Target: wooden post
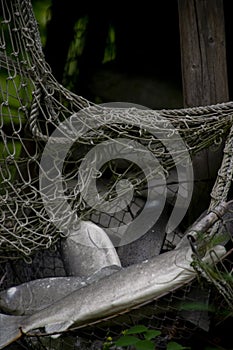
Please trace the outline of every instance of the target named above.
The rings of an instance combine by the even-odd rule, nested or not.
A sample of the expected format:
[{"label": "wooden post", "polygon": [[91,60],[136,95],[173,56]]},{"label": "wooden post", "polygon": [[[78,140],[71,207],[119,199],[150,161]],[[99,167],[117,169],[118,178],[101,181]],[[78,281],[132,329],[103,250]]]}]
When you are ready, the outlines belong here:
[{"label": "wooden post", "polygon": [[[225,33],[224,23],[223,0],[178,0],[180,35],[181,57],[183,89],[183,98],[185,107],[215,104],[219,102],[225,102],[229,100],[226,58]],[[210,201],[210,193],[220,165],[222,156],[222,150],[207,149],[199,153],[193,160],[195,183],[192,201],[189,209],[188,218],[188,224],[191,224],[201,212],[207,208]]]},{"label": "wooden post", "polygon": [[214,104],[218,102],[224,102],[228,101],[228,85],[227,74],[226,57],[225,36],[224,25],[223,0],[178,0],[179,10],[180,36],[183,87],[184,99],[184,105],[189,107],[193,106]]}]

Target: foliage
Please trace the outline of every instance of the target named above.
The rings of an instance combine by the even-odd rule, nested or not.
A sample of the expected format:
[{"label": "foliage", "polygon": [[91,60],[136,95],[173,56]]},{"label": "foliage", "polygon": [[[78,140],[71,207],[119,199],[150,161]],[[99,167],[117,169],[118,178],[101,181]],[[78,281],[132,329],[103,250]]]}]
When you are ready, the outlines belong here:
[{"label": "foliage", "polygon": [[[114,342],[111,337],[108,337],[106,342],[105,342],[103,350],[109,350],[114,349],[119,347],[127,349],[144,350],[152,350],[156,349],[156,338],[161,335],[161,331],[157,330],[151,329],[143,325],[136,325],[126,330],[122,331],[122,335]],[[191,349],[188,347],[184,347],[178,343],[171,341],[167,345],[167,350],[174,350]]]},{"label": "foliage", "polygon": [[40,35],[43,47],[45,45],[46,39],[46,27],[47,23],[49,20],[51,15],[50,10],[51,4],[51,0],[32,0],[33,10],[39,26]]}]

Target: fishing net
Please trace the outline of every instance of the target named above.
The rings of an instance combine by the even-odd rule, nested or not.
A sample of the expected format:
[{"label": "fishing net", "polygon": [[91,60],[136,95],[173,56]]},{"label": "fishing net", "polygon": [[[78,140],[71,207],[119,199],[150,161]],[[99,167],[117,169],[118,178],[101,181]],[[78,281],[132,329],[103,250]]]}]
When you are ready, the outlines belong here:
[{"label": "fishing net", "polygon": [[[174,228],[179,214],[170,207],[188,207],[191,185],[186,181],[185,172],[190,167],[190,157],[211,146],[217,148],[226,139],[223,160],[211,196],[210,210],[214,210],[217,205],[228,200],[233,168],[232,124],[233,102],[203,107],[171,110],[151,110],[141,106],[133,106],[129,104],[97,105],[73,93],[57,82],[44,58],[38,29],[29,0],[1,0],[0,16],[1,22],[0,63],[1,108],[0,171],[0,237],[1,289],[39,278],[54,276],[66,276],[60,252],[60,239],[79,226],[79,219],[90,220],[106,229],[116,248],[133,241],[124,236],[126,228],[143,212],[148,199],[148,188],[156,187],[156,194],[164,195],[163,190],[165,181],[167,190],[166,204],[172,217],[169,233],[161,238],[161,252],[175,248],[184,234]],[[57,340],[44,337],[26,338],[16,345],[25,348],[54,348],[59,349],[86,348],[101,349],[108,334],[112,337],[119,335],[119,331],[139,322],[163,331],[164,335],[161,339],[161,344],[171,339],[184,338],[194,332],[194,326],[184,317],[180,315],[179,307],[174,307],[175,301],[196,300],[191,291],[198,287],[194,282],[136,311],[131,311],[122,319],[83,328],[75,335],[71,331]],[[207,280],[207,284],[215,282],[216,289],[222,291],[223,301],[232,302],[231,283],[226,288],[221,277],[221,270],[232,271],[228,258],[216,268],[220,276],[216,279],[197,260],[197,269],[202,279]],[[219,221],[211,230],[211,237],[219,230]],[[134,190],[132,195],[129,180]],[[215,293],[209,297],[217,298]],[[203,288],[210,293],[210,288]],[[199,321],[195,321],[197,329]],[[141,238],[139,231],[137,239]]]}]

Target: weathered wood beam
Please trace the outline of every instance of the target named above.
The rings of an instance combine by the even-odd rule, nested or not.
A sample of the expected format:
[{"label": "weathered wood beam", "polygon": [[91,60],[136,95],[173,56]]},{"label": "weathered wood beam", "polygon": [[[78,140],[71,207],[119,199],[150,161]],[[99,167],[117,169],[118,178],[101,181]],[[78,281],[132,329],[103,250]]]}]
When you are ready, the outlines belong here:
[{"label": "weathered wood beam", "polygon": [[188,107],[213,104],[220,102],[225,102],[229,100],[228,91],[227,66],[226,61],[225,27],[224,24],[223,0],[178,0],[179,12],[180,40],[182,67],[184,105]]},{"label": "weathered wood beam", "polygon": [[[225,102],[229,100],[228,89],[226,54],[225,31],[223,4],[223,0],[178,0],[180,39],[181,58],[183,89],[183,96],[184,106],[188,107],[214,104],[220,102]],[[210,201],[210,193],[219,168],[221,163],[222,151],[221,146],[219,150],[208,149],[201,152],[194,157],[193,162],[195,182],[192,200],[187,217],[189,226],[207,207]]]}]

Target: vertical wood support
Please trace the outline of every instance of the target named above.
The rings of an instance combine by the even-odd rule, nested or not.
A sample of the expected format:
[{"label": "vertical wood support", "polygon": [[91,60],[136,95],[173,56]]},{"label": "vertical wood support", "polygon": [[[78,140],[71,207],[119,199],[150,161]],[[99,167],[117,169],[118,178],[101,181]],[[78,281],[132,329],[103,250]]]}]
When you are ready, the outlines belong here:
[{"label": "vertical wood support", "polygon": [[184,105],[189,107],[193,106],[214,104],[220,102],[224,102],[228,101],[228,87],[226,58],[225,35],[223,5],[223,0],[178,0],[179,8],[180,39],[182,67],[182,73],[184,100]]},{"label": "vertical wood support", "polygon": [[[187,107],[215,104],[219,102],[225,102],[229,100],[228,89],[226,55],[225,32],[223,4],[223,0],[178,0],[180,36],[183,94],[184,106]],[[207,208],[210,201],[210,193],[220,165],[222,156],[222,150],[214,150],[210,148],[201,152],[194,157],[193,162],[195,182],[192,200],[188,214],[188,224],[191,224],[196,217]]]}]

